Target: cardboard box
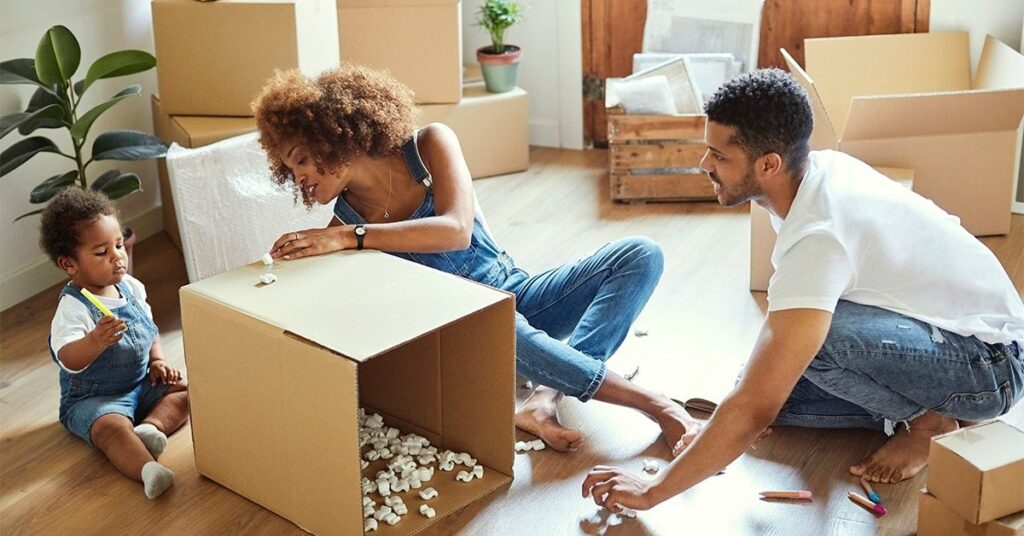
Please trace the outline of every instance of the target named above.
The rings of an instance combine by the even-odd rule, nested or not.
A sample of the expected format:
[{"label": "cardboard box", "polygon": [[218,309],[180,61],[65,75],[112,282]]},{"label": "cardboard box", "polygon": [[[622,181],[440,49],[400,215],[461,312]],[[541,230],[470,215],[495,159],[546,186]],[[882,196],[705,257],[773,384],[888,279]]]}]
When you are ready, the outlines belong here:
[{"label": "cardboard box", "polygon": [[465,483],[455,481],[455,472],[437,472],[429,484],[440,493],[431,503],[438,515],[432,520],[415,512],[409,499],[410,514],[394,527],[382,526],[376,534],[415,533],[513,480],[515,345],[513,295],[375,251],[341,253],[284,262],[273,269],[279,280],[272,285],[256,286],[263,264],[248,265],[186,286],[180,290],[185,357],[189,372],[191,423],[197,471],[315,534],[363,534],[357,412],[360,406],[384,415],[386,424],[423,435],[440,448],[470,452],[485,468],[484,478]]},{"label": "cardboard box", "polygon": [[[750,290],[766,292],[774,269],[771,259],[777,236],[775,231],[771,224],[769,212],[756,203],[750,202]],[[874,167],[875,170],[900,183],[907,188],[913,190],[915,175],[912,169]]]},{"label": "cardboard box", "polygon": [[934,437],[930,445],[926,486],[929,492],[970,523],[981,524],[1024,510],[1024,432],[1003,421],[992,420],[953,432]]},{"label": "cardboard box", "polygon": [[918,536],[1024,536],[1024,512],[1020,512],[979,525],[969,523],[962,518],[952,509],[937,499],[926,490],[922,489],[919,498],[918,522],[917,531]]},{"label": "cardboard box", "polygon": [[1019,165],[1019,127],[1024,116],[1024,56],[989,36],[984,46],[976,76],[972,84],[967,32],[948,32],[817,39],[805,40],[806,72],[783,50],[789,69],[808,92],[815,115],[815,126],[811,140],[813,149],[835,148],[873,165],[915,169],[915,190],[959,218],[966,229],[977,236],[1009,233],[1012,189]]},{"label": "cardboard box", "polygon": [[[165,111],[159,98],[153,94],[151,101],[154,129],[155,135],[167,144],[176,143],[183,147],[194,148],[199,147],[256,130],[254,118],[179,116],[171,116]],[[165,231],[179,251],[182,249],[172,190],[165,160],[161,158],[158,162],[158,171],[164,226]]]},{"label": "cardboard box", "polygon": [[342,61],[351,62],[386,71],[412,89],[416,103],[458,103],[462,95],[462,35],[461,2],[457,0],[338,0],[337,18],[340,40],[340,57]]},{"label": "cardboard box", "polygon": [[335,0],[221,0],[214,2],[198,2],[194,0],[153,0],[152,6],[155,53],[157,59],[158,90],[165,112],[174,115],[252,116],[251,103],[276,69],[286,70],[296,68],[313,75],[339,64]]},{"label": "cardboard box", "polygon": [[526,170],[529,164],[528,117],[528,94],[520,88],[504,93],[495,94],[487,92],[482,82],[464,85],[463,99],[457,104],[439,105],[422,105],[418,107],[417,124],[421,126],[434,122],[444,123],[456,131],[471,175],[474,179]]}]

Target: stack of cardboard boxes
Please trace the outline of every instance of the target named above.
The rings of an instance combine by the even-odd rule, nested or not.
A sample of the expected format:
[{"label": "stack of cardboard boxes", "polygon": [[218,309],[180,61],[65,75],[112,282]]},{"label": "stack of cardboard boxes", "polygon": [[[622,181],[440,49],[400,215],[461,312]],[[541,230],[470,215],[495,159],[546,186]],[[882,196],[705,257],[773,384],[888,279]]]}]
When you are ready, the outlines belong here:
[{"label": "stack of cardboard boxes", "polygon": [[926,488],[920,491],[917,533],[921,536],[1024,536],[1024,432],[1000,420],[993,420],[933,438],[930,448]]},{"label": "stack of cardboard boxes", "polygon": [[[472,178],[520,171],[528,167],[527,94],[520,89],[504,94],[487,94],[481,81],[463,81],[462,50],[462,3],[458,0],[220,0],[216,2],[197,2],[193,0],[152,0],[155,51],[158,62],[158,96],[151,97],[155,134],[166,142],[194,148],[255,130],[251,102],[276,69],[298,69],[312,75],[345,61],[385,70],[412,89],[419,109],[418,125],[439,121],[450,125],[460,138]],[[160,178],[166,230],[180,250],[177,220],[166,167],[160,163]]]}]

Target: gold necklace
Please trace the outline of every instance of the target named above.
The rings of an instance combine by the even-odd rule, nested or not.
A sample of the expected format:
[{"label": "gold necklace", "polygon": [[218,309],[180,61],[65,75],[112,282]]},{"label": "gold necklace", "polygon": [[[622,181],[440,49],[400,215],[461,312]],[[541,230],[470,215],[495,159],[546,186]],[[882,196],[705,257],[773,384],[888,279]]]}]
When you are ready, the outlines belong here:
[{"label": "gold necklace", "polygon": [[393,178],[390,160],[388,161],[389,179],[389,191],[385,206],[383,207],[373,205],[367,202],[358,196],[355,196],[362,204],[375,209],[384,211],[384,218],[387,220],[391,218],[388,210],[393,191]]}]

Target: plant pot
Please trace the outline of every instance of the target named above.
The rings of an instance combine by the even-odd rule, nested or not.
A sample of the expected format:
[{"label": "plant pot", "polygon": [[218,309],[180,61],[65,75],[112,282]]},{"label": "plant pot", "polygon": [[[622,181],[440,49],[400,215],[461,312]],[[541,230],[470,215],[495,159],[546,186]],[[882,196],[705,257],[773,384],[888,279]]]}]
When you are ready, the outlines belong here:
[{"label": "plant pot", "polygon": [[133,248],[137,239],[137,236],[132,229],[125,227],[123,231],[124,242],[123,243],[127,257],[127,273],[133,276]]},{"label": "plant pot", "polygon": [[505,52],[498,54],[494,53],[492,46],[481,47],[477,51],[477,58],[480,63],[487,91],[493,93],[501,93],[510,91],[516,87],[517,71],[521,56],[521,48],[514,45],[505,45]]}]

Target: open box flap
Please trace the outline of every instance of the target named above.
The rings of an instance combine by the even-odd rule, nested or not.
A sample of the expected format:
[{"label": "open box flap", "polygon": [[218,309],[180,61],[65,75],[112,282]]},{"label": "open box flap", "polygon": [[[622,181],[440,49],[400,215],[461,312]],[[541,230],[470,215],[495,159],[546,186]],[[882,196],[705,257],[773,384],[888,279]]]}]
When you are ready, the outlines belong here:
[{"label": "open box flap", "polygon": [[995,89],[1018,88],[1024,87],[1024,55],[1001,42],[989,34],[985,42],[978,66],[974,85],[974,89]]},{"label": "open box flap", "polygon": [[805,39],[805,68],[814,80],[836,132],[843,133],[852,98],[863,96],[969,90],[971,86],[968,34],[963,32],[928,33]]},{"label": "open box flap", "polygon": [[814,116],[814,125],[810,141],[811,148],[815,150],[832,149],[838,149],[839,141],[836,131],[818,93],[815,83],[788,52],[783,47],[780,51],[791,73],[798,82],[807,92]]},{"label": "open box flap", "polygon": [[1024,113],[1024,89],[1005,89],[885,96],[857,97],[851,102],[850,113],[842,138],[843,144],[850,141],[958,134],[976,132],[998,132],[1016,129]]},{"label": "open box flap", "polygon": [[375,251],[339,253],[290,261],[277,260],[272,270],[279,280],[271,285],[260,285],[257,278],[266,270],[262,264],[256,263],[191,284],[182,289],[203,295],[347,357],[360,362],[442,327],[468,314],[510,298],[508,294],[482,285],[470,284],[458,277]]}]

